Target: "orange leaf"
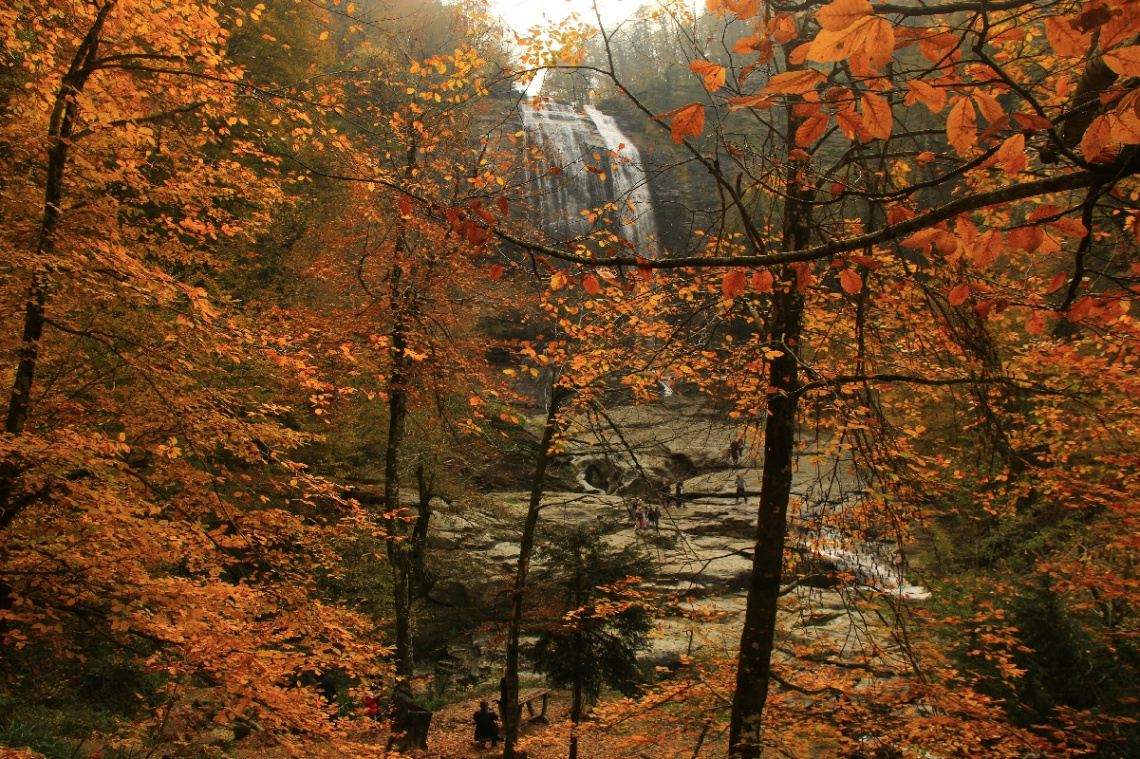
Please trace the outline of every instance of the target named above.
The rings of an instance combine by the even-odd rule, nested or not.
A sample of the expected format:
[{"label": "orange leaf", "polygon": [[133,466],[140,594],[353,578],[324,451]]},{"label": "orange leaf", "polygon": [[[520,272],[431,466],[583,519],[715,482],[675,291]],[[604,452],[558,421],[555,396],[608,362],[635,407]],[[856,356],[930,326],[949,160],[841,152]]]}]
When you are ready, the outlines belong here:
[{"label": "orange leaf", "polygon": [[1082,57],[1086,53],[1091,42],[1091,34],[1082,34],[1073,28],[1069,20],[1059,16],[1051,16],[1045,19],[1046,36],[1054,51],[1060,55],[1072,57]]},{"label": "orange leaf", "polygon": [[811,42],[805,42],[795,47],[788,55],[788,63],[791,65],[802,65],[807,59],[807,54],[811,46]]},{"label": "orange leaf", "polygon": [[1075,323],[1085,318],[1089,313],[1093,304],[1093,300],[1091,296],[1085,295],[1076,302],[1067,312],[1066,317],[1069,321]]},{"label": "orange leaf", "polygon": [[1086,130],[1080,144],[1081,155],[1087,160],[1094,161],[1112,142],[1111,128],[1106,117],[1102,115],[1097,117]]},{"label": "orange leaf", "polygon": [[830,118],[828,113],[820,113],[806,120],[797,130],[795,136],[797,146],[805,147],[810,145],[824,134]]},{"label": "orange leaf", "polygon": [[744,272],[740,270],[735,270],[726,274],[722,282],[722,291],[726,297],[731,298],[743,293],[746,285],[746,277]]},{"label": "orange leaf", "polygon": [[911,80],[906,82],[907,86],[912,92],[917,100],[923,103],[934,113],[938,113],[945,107],[947,100],[946,91],[940,88],[937,88],[922,80]]},{"label": "orange leaf", "polygon": [[844,268],[839,275],[840,283],[843,290],[847,293],[853,295],[861,291],[863,285],[863,281],[860,275],[854,269]]},{"label": "orange leaf", "polygon": [[591,295],[596,295],[602,291],[597,278],[592,274],[587,273],[582,276],[581,282],[584,289]]},{"label": "orange leaf", "polygon": [[398,201],[399,211],[401,216],[406,217],[410,216],[412,212],[412,206],[408,199],[402,198]]},{"label": "orange leaf", "polygon": [[730,104],[728,110],[733,111],[745,108],[766,109],[774,107],[777,103],[771,96],[748,96],[744,97],[730,98],[726,101]]},{"label": "orange leaf", "polygon": [[969,299],[970,293],[970,286],[967,284],[960,284],[949,291],[949,304],[952,306],[959,306],[963,304]]},{"label": "orange leaf", "polygon": [[755,16],[759,8],[759,0],[739,0],[734,11],[738,18],[742,20],[747,20]]},{"label": "orange leaf", "polygon": [[1117,73],[1126,76],[1140,76],[1140,46],[1130,46],[1110,51],[1103,55],[1103,61],[1111,69]]},{"label": "orange leaf", "polygon": [[1005,114],[1004,110],[995,98],[987,92],[979,90],[973,94],[973,98],[988,123],[993,124],[1003,118]]},{"label": "orange leaf", "polygon": [[751,285],[753,290],[759,293],[766,293],[772,290],[774,283],[774,277],[768,269],[764,269],[753,273],[751,281]]},{"label": "orange leaf", "polygon": [[1018,113],[1014,113],[1013,118],[1020,124],[1023,129],[1030,131],[1034,131],[1047,130],[1052,128],[1053,124],[1048,120],[1035,114]]},{"label": "orange leaf", "polygon": [[1032,253],[1040,247],[1045,237],[1045,232],[1041,231],[1041,227],[1018,227],[1015,229],[1011,229],[1005,240],[1012,250]]},{"label": "orange leaf", "polygon": [[733,47],[732,52],[738,54],[745,54],[758,52],[761,40],[754,36],[737,40]]},{"label": "orange leaf", "polygon": [[707,90],[714,91],[725,85],[726,79],[726,71],[725,67],[711,62],[698,60],[690,62],[689,69],[695,73],[704,77],[704,85]]},{"label": "orange leaf", "polygon": [[835,62],[847,59],[854,54],[863,50],[867,39],[867,22],[871,21],[871,17],[866,17],[853,25],[838,31],[834,31],[825,29],[820,31],[810,45],[808,52],[808,58],[813,61],[820,62]]},{"label": "orange leaf", "polygon": [[990,230],[979,238],[973,248],[972,256],[975,264],[981,268],[988,268],[998,258],[1004,247],[1002,233],[998,230]]},{"label": "orange leaf", "polygon": [[869,21],[867,25],[865,50],[872,65],[880,69],[892,60],[894,51],[895,39],[893,27],[885,18],[874,18]]},{"label": "orange leaf", "polygon": [[864,91],[861,96],[863,114],[863,123],[869,134],[873,137],[886,140],[890,137],[893,125],[893,119],[890,105],[886,99],[869,91]]},{"label": "orange leaf", "polygon": [[636,259],[636,264],[642,278],[647,282],[652,282],[654,275],[651,262],[647,259],[637,256]]},{"label": "orange leaf", "polygon": [[818,71],[811,69],[805,69],[781,73],[771,78],[763,92],[780,92],[792,94],[803,94],[814,89],[816,85],[826,79],[825,75]]},{"label": "orange leaf", "polygon": [[692,103],[678,110],[671,123],[671,134],[673,142],[679,144],[683,142],[686,136],[699,137],[703,131],[705,122],[705,113],[704,106],[698,103]]},{"label": "orange leaf", "polygon": [[557,271],[552,275],[550,285],[552,290],[558,290],[567,284],[567,275],[562,271]]},{"label": "orange leaf", "polygon": [[1046,330],[1046,325],[1042,311],[1034,311],[1030,318],[1026,324],[1026,331],[1030,334],[1039,336],[1044,334]]},{"label": "orange leaf", "polygon": [[508,201],[506,197],[500,196],[497,200],[498,206],[503,216],[509,216],[509,206]]},{"label": "orange leaf", "polygon": [[1076,219],[1066,217],[1062,217],[1046,224],[1057,231],[1061,234],[1066,237],[1077,239],[1083,238],[1088,234],[1088,230],[1082,222]]},{"label": "orange leaf", "polygon": [[1064,270],[1056,274],[1051,280],[1048,289],[1048,293],[1053,293],[1060,289],[1068,280],[1068,274]]},{"label": "orange leaf", "polygon": [[849,139],[854,140],[864,125],[861,115],[853,110],[845,109],[836,113],[837,122],[844,134]]},{"label": "orange leaf", "polygon": [[504,272],[504,267],[499,264],[495,264],[490,267],[488,274],[492,280],[496,280],[500,279]]},{"label": "orange leaf", "polygon": [[1019,133],[1007,139],[998,150],[995,156],[1007,174],[1016,175],[1025,168],[1027,161],[1025,150],[1025,136]]},{"label": "orange leaf", "polygon": [[865,17],[871,16],[874,12],[870,3],[865,0],[835,0],[817,10],[816,21],[824,30],[833,31],[841,31]]},{"label": "orange leaf", "polygon": [[797,35],[795,20],[791,13],[787,12],[781,12],[774,17],[768,24],[768,32],[777,43],[781,44],[785,44],[795,39]]},{"label": "orange leaf", "polygon": [[924,151],[917,156],[916,159],[920,166],[926,166],[936,160],[936,155],[930,151]]},{"label": "orange leaf", "polygon": [[965,152],[974,146],[977,140],[976,119],[973,101],[968,98],[962,98],[955,104],[950,113],[947,122],[947,134],[949,142],[960,152]]}]

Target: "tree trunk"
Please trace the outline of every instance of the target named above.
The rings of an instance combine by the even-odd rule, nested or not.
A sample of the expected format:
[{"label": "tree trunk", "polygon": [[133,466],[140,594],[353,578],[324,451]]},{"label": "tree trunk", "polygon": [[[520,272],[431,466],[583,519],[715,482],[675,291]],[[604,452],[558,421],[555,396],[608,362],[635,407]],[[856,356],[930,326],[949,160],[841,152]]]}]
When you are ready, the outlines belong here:
[{"label": "tree trunk", "polygon": [[[398,315],[391,336],[393,364],[389,385],[389,424],[385,457],[384,507],[387,533],[386,542],[387,554],[392,567],[397,677],[412,678],[414,668],[412,630],[412,571],[411,552],[406,540],[406,524],[402,518],[400,502],[400,459],[404,437],[408,397],[407,384],[411,361],[406,352],[407,344],[404,315]],[[393,293],[397,292],[400,286],[400,271],[398,267],[393,272]]]},{"label": "tree trunk", "polygon": [[[118,0],[108,0],[100,8],[92,24],[76,51],[56,95],[49,124],[49,141],[42,216],[31,278],[25,306],[18,362],[12,384],[3,434],[15,437],[23,434],[31,406],[31,397],[40,351],[40,343],[46,319],[47,292],[50,280],[51,267],[47,262],[55,248],[55,237],[61,214],[64,176],[78,112],[78,97],[93,72],[103,27]],[[0,529],[6,528],[27,502],[13,501],[13,491],[24,466],[17,459],[0,460]],[[0,579],[0,611],[9,611],[14,601],[12,586],[4,579]],[[0,633],[6,629],[6,622],[0,619]]]},{"label": "tree trunk", "polygon": [[[25,314],[17,367],[12,385],[4,432],[10,436],[22,435],[28,417],[46,313],[47,291],[51,269],[46,261],[54,251],[56,230],[61,216],[64,176],[78,111],[78,97],[94,69],[102,29],[117,0],[109,0],[100,9],[93,23],[75,53],[57,93],[49,123],[49,141],[42,216],[37,242],[35,262],[24,310]],[[12,507],[11,500],[15,482],[22,469],[18,461],[6,460],[0,464],[0,526],[8,526],[18,509]]]},{"label": "tree trunk", "polygon": [[568,759],[577,759],[578,754],[579,736],[578,730],[582,715],[583,707],[582,679],[579,670],[574,679],[572,695],[572,701],[570,717],[572,722],[569,744],[568,755]]},{"label": "tree trunk", "polygon": [[[766,412],[764,456],[753,562],[740,645],[737,677],[730,718],[729,756],[738,759],[758,759],[761,754],[762,721],[768,693],[771,656],[774,643],[781,584],[787,516],[792,481],[799,380],[799,347],[804,301],[797,287],[797,270],[786,266],[772,297],[772,321],[768,340],[784,352],[769,364],[769,390]],[[784,205],[782,241],[784,251],[809,247],[811,220],[811,191],[797,187],[794,168],[787,176],[788,190]],[[795,118],[789,108],[788,140],[794,146],[796,130],[803,119]]]},{"label": "tree trunk", "polygon": [[418,514],[413,526],[411,538],[410,557],[413,586],[417,595],[422,595],[427,592],[429,581],[426,565],[425,549],[432,511],[430,503],[435,494],[433,490],[434,477],[427,475],[422,464],[417,466],[418,500]]},{"label": "tree trunk", "polygon": [[529,503],[520,541],[520,550],[514,583],[511,593],[512,604],[508,630],[506,676],[506,702],[502,704],[504,736],[504,759],[515,759],[514,747],[518,739],[520,716],[518,704],[518,692],[519,639],[521,632],[525,589],[544,487],[545,475],[551,456],[551,447],[558,427],[559,407],[568,392],[554,387],[557,375],[552,372],[550,400],[542,437],[537,453]]}]

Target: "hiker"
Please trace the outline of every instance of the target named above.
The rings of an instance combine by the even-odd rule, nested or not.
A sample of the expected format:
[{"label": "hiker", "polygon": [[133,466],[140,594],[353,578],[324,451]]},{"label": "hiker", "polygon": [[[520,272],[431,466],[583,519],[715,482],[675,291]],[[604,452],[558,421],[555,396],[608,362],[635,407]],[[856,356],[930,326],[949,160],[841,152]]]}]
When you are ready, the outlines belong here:
[{"label": "hiker", "polygon": [[655,532],[659,532],[659,524],[661,515],[661,511],[659,507],[655,505],[649,510],[649,521]]},{"label": "hiker", "polygon": [[675,487],[675,494],[676,504],[678,508],[682,508],[685,506],[684,501],[684,490],[683,481],[677,480]]},{"label": "hiker", "polygon": [[731,443],[729,447],[729,452],[732,464],[734,466],[738,465],[743,448],[743,442],[740,438],[736,438]]},{"label": "hiker", "polygon": [[742,498],[744,502],[744,506],[748,504],[748,498],[744,476],[740,475],[736,477],[735,486],[736,487],[735,494],[735,503],[739,503]]},{"label": "hiker", "polygon": [[662,479],[660,485],[659,485],[660,501],[663,506],[668,504],[670,496],[670,487],[667,479]]},{"label": "hiker", "polygon": [[645,505],[639,502],[636,508],[635,515],[635,530],[643,530],[648,528],[648,514]]},{"label": "hiker", "polygon": [[497,747],[497,742],[503,738],[499,731],[498,716],[489,706],[488,702],[484,700],[480,702],[480,710],[474,713],[475,733],[474,740],[480,743],[480,747],[484,749],[487,741],[491,742],[492,748]]}]

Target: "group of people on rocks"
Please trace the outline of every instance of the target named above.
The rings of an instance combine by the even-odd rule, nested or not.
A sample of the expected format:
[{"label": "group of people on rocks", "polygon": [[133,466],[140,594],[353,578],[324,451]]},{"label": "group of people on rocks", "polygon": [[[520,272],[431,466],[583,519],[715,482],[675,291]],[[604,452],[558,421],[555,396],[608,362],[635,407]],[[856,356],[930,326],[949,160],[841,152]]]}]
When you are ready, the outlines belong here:
[{"label": "group of people on rocks", "polygon": [[646,530],[651,528],[655,531],[659,531],[660,527],[661,509],[656,505],[648,507],[640,497],[635,500],[634,521],[635,530]]}]

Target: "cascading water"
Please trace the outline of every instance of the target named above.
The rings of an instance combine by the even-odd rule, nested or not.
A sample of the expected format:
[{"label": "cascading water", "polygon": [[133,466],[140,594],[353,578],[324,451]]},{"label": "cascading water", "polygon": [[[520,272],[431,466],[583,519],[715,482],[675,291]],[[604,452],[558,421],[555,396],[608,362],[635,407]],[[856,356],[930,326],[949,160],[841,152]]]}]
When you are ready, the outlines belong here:
[{"label": "cascading water", "polygon": [[547,102],[538,108],[524,106],[520,111],[522,122],[532,140],[542,148],[549,163],[548,169],[532,175],[545,230],[555,239],[570,240],[583,237],[608,224],[625,244],[639,255],[649,258],[655,257],[659,249],[652,201],[639,152],[611,117],[590,106],[582,110],[560,103]]}]

